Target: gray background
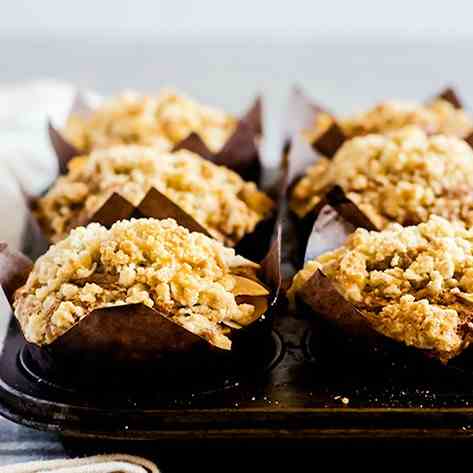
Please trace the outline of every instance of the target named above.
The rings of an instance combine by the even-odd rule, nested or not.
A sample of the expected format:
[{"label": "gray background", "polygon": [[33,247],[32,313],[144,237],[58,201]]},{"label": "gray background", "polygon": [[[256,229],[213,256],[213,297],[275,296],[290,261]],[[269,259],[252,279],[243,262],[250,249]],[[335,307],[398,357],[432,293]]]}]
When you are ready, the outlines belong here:
[{"label": "gray background", "polygon": [[446,82],[458,83],[467,99],[472,95],[470,61],[473,36],[473,3],[467,0],[451,0],[447,2],[400,0],[393,2],[369,0],[347,1],[294,0],[288,1],[267,0],[230,2],[209,0],[83,0],[79,2],[65,2],[61,0],[3,0],[0,17],[0,66],[2,82],[46,78],[66,79],[107,93],[127,86],[152,90],[164,85],[175,85],[202,99],[238,111],[256,90],[266,91],[276,112],[280,109],[289,85],[296,81],[305,85],[317,96],[341,110],[350,110],[387,95],[405,97],[422,97]]}]

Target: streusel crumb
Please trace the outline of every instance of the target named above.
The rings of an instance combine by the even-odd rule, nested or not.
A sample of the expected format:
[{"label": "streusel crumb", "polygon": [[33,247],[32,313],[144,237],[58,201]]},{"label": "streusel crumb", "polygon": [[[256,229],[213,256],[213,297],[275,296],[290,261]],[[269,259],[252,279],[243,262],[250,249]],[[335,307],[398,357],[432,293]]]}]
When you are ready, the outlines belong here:
[{"label": "streusel crumb", "polygon": [[64,132],[67,139],[79,149],[84,152],[89,152],[94,149],[123,144],[132,144],[151,145],[164,150],[170,150],[176,144],[183,140],[192,132],[197,133],[203,140],[211,151],[216,152],[221,149],[235,128],[237,119],[219,109],[206,106],[172,90],[164,89],[156,96],[147,96],[132,92],[126,92],[107,101],[90,115],[86,119],[79,116],[71,116],[66,125]]},{"label": "streusel crumb", "polygon": [[467,334],[472,321],[473,307],[473,229],[466,229],[460,224],[454,224],[433,215],[428,221],[415,226],[403,227],[398,224],[392,224],[382,232],[368,231],[360,228],[350,235],[344,245],[311,261],[295,276],[289,294],[293,299],[318,268],[332,281],[343,296],[357,307],[375,330],[393,339],[418,348],[435,351],[442,360],[447,361],[470,343],[471,336]]},{"label": "streusel crumb", "polygon": [[43,229],[52,242],[56,242],[65,237],[72,228],[88,222],[93,213],[103,204],[112,193],[117,192],[136,206],[151,187],[155,187],[191,215],[215,237],[230,245],[236,244],[244,235],[253,231],[257,223],[271,212],[274,203],[263,193],[259,191],[254,183],[244,181],[238,174],[222,166],[218,166],[195,154],[185,150],[172,153],[162,152],[151,147],[128,145],[93,151],[87,158],[79,157],[71,161],[68,174],[58,178],[46,195],[38,200],[36,214]]},{"label": "streusel crumb", "polygon": [[52,247],[38,259],[24,286],[15,293],[15,314],[28,341],[41,345],[49,344],[63,334],[94,309],[133,303],[142,303],[160,311],[177,323],[221,348],[229,349],[231,344],[225,322],[246,325],[254,311],[254,305],[238,302],[232,292],[235,285],[234,272],[255,273],[257,265],[235,254],[234,250],[223,246],[220,242],[177,225],[175,220],[133,219],[115,223],[109,230],[97,223],[73,230],[67,238]]},{"label": "streusel crumb", "polygon": [[[381,134],[397,130],[407,126],[416,126],[423,129],[428,134],[444,134],[464,138],[473,131],[473,118],[462,109],[457,109],[449,102],[443,99],[437,99],[427,104],[421,104],[414,102],[393,100],[380,103],[368,111],[346,118],[337,118],[337,122],[344,132],[348,138],[376,133]],[[314,129],[307,131],[308,138],[312,141],[331,124],[332,118],[327,114],[321,114],[316,119]]]},{"label": "streusel crumb", "polygon": [[373,222],[379,228],[384,228],[389,222],[397,222],[404,225],[415,224],[425,221],[432,215],[439,215],[451,220],[463,222],[468,225],[473,225],[473,151],[467,143],[459,138],[443,135],[428,136],[424,131],[415,127],[407,127],[386,135],[370,135],[354,138],[344,143],[331,161],[324,158],[317,161],[295,187],[291,198],[291,207],[301,217],[316,206],[328,188],[336,184],[340,185],[346,193]]}]

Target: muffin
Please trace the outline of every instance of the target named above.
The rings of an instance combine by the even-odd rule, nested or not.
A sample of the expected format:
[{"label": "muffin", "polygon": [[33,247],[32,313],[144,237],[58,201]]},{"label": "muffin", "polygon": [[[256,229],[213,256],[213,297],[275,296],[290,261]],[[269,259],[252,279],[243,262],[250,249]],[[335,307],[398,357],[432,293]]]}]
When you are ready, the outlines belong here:
[{"label": "muffin", "polygon": [[[444,134],[464,138],[473,131],[473,118],[467,112],[450,101],[440,97],[431,102],[424,104],[408,101],[392,100],[383,102],[366,111],[350,117],[337,117],[337,123],[347,138],[351,138],[371,134],[382,134],[398,130],[407,126],[417,126],[429,134]],[[308,138],[311,143],[334,123],[334,118],[325,112],[316,115],[314,127],[306,132]]]},{"label": "muffin", "polygon": [[345,142],[332,159],[319,158],[293,188],[290,207],[299,217],[303,217],[320,203],[327,191],[335,185],[340,185],[349,199],[353,201],[379,229],[385,228],[389,223],[396,222],[406,226],[427,221],[431,215],[438,215],[453,221],[459,221],[469,226],[473,224],[473,150],[466,142],[456,137],[444,135],[429,135],[419,127],[407,127],[388,134],[373,134],[354,138]]},{"label": "muffin", "polygon": [[260,317],[267,305],[255,305],[244,298],[245,294],[266,297],[269,293],[256,277],[259,265],[235,254],[235,251],[200,233],[189,231],[172,220],[134,219],[118,222],[108,229],[96,223],[74,229],[67,238],[54,245],[36,261],[24,285],[15,292],[13,305],[15,313],[27,341],[40,346],[49,345],[66,333],[96,309],[136,304],[142,304],[156,311],[156,317],[161,315],[219,348],[227,350],[231,349],[230,330],[244,327]]},{"label": "muffin", "polygon": [[223,166],[218,166],[184,149],[173,153],[163,152],[151,147],[129,145],[97,150],[88,155],[76,158],[69,163],[68,174],[59,177],[43,198],[38,199],[35,205],[35,214],[44,232],[50,241],[57,242],[66,236],[72,228],[88,223],[96,212],[113,193],[118,193],[136,207],[151,188],[156,188],[190,215],[213,236],[229,245],[233,246],[247,234],[252,232],[258,223],[267,217],[273,211],[273,202],[251,182],[245,182],[239,175]]},{"label": "muffin", "polygon": [[211,151],[216,152],[220,150],[234,130],[237,123],[236,118],[218,109],[201,104],[184,95],[172,90],[164,89],[156,96],[148,96],[133,92],[127,92],[106,101],[98,108],[86,116],[76,115],[70,116],[63,131],[64,137],[81,152],[88,153],[94,149],[126,144],[134,144],[154,146],[163,150],[169,150],[193,133],[197,133]]},{"label": "muffin", "polygon": [[[441,217],[433,216],[427,221],[416,226],[403,227],[398,224],[392,224],[382,231],[369,231],[359,228],[347,238],[344,244],[335,250],[327,252],[308,262],[295,277],[289,292],[290,299],[300,297],[317,313],[341,326],[354,328],[364,326],[384,336],[406,345],[425,351],[445,362],[455,357],[470,345],[473,332],[473,229],[465,229],[461,224],[449,222]],[[351,310],[336,300],[335,292],[351,306]]]}]

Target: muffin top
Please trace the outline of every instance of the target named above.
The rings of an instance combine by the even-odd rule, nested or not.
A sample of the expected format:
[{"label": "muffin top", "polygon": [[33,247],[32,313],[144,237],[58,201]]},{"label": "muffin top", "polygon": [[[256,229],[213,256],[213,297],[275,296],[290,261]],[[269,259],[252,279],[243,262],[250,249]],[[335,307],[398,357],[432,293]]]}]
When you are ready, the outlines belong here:
[{"label": "muffin top", "polygon": [[351,200],[381,229],[391,222],[397,222],[403,225],[416,224],[427,220],[430,215],[437,215],[469,225],[473,225],[473,151],[467,143],[455,137],[443,135],[428,136],[424,131],[416,127],[407,127],[386,135],[368,135],[351,139],[344,143],[332,160],[322,158],[309,168],[306,174],[295,187],[291,199],[291,207],[301,217],[318,204],[321,198],[330,187],[336,184],[340,185]]},{"label": "muffin top", "polygon": [[211,151],[216,152],[220,150],[236,127],[236,119],[221,110],[201,104],[172,90],[164,89],[156,96],[147,96],[132,92],[127,92],[106,101],[89,116],[85,117],[71,115],[64,130],[65,137],[82,152],[89,152],[94,149],[123,144],[131,144],[152,145],[164,150],[170,150],[193,132],[197,133]]},{"label": "muffin top", "polygon": [[158,310],[175,322],[219,347],[229,349],[232,344],[227,336],[228,329],[225,324],[243,326],[253,321],[254,308],[251,304],[238,302],[233,292],[237,284],[236,274],[243,274],[254,279],[258,265],[236,255],[235,251],[200,233],[192,233],[172,220],[133,219],[115,223],[109,230],[97,223],[74,229],[67,238],[53,246],[37,260],[24,286],[16,291],[14,302],[15,314],[28,341],[41,345],[51,343],[94,309],[133,303],[142,303]]},{"label": "muffin top", "polygon": [[[397,130],[407,126],[416,126],[422,129],[428,134],[444,134],[464,138],[473,131],[473,118],[462,109],[457,108],[447,100],[439,98],[427,104],[421,104],[410,101],[391,100],[383,102],[365,112],[346,118],[337,118],[337,122],[346,136],[350,138],[374,133],[381,134]],[[308,130],[307,135],[311,142],[332,123],[333,119],[329,114],[319,114],[316,119],[313,130]]]},{"label": "muffin top", "polygon": [[115,192],[121,195],[134,205],[138,205],[150,188],[155,187],[191,215],[215,237],[230,245],[236,244],[244,235],[253,231],[257,223],[271,212],[273,203],[265,194],[259,191],[254,183],[243,181],[239,175],[223,166],[218,166],[195,154],[183,149],[174,153],[163,152],[151,147],[128,145],[93,151],[89,156],[76,158],[70,162],[68,174],[58,178],[46,195],[37,201],[36,214],[43,229],[51,241],[56,242],[65,237],[72,228],[88,222],[96,210]]},{"label": "muffin top", "polygon": [[398,224],[392,224],[382,232],[368,231],[360,228],[348,237],[344,245],[309,262],[295,277],[289,294],[294,297],[316,270],[320,269],[334,284],[338,291],[364,315],[375,330],[393,339],[418,348],[435,351],[445,361],[454,356],[470,342],[466,332],[472,323],[473,283],[473,229],[465,229],[462,225],[451,223],[440,217],[432,216],[428,221],[415,226],[403,227]]}]

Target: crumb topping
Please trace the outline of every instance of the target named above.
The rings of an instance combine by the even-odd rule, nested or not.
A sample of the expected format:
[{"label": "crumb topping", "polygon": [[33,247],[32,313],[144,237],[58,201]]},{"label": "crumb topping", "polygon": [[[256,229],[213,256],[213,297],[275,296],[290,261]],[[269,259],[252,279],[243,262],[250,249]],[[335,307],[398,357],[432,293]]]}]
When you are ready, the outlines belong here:
[{"label": "crumb topping", "polygon": [[368,231],[360,228],[350,235],[344,245],[311,261],[295,276],[289,294],[293,298],[317,269],[321,270],[335,285],[342,295],[359,309],[375,330],[393,339],[418,348],[435,351],[444,362],[454,356],[471,341],[466,331],[471,327],[473,311],[473,229],[466,229],[461,225],[452,223],[433,215],[428,221],[415,226],[403,227],[398,224],[392,224],[382,232]]},{"label": "crumb topping", "polygon": [[251,304],[238,302],[232,291],[235,287],[235,275],[242,271],[255,277],[257,265],[235,254],[235,250],[225,247],[219,242],[196,232],[192,233],[172,220],[133,219],[115,223],[109,230],[97,223],[73,230],[68,237],[50,248],[35,264],[25,285],[15,293],[15,314],[28,341],[41,345],[50,343],[63,334],[94,309],[133,303],[142,303],[160,311],[177,323],[219,347],[229,349],[231,345],[226,324],[247,325],[255,309]]},{"label": "crumb topping", "polygon": [[[382,102],[368,111],[350,117],[337,119],[337,122],[348,137],[362,136],[367,134],[391,132],[407,126],[416,126],[422,129],[428,134],[444,134],[464,138],[473,131],[473,118],[462,109],[457,109],[449,102],[443,99],[437,99],[428,104],[420,104],[415,102],[394,100]],[[312,141],[324,130],[329,126],[332,121],[331,117],[326,114],[318,115],[313,131],[308,131],[308,137]]]},{"label": "crumb topping", "polygon": [[89,152],[94,149],[112,146],[120,144],[137,144],[154,146],[164,150],[170,150],[176,144],[183,140],[192,132],[197,133],[203,140],[211,151],[216,152],[221,149],[235,128],[236,124],[236,119],[221,110],[201,104],[172,90],[164,89],[156,96],[149,96],[141,95],[135,92],[126,92],[107,101],[90,115],[86,119],[79,116],[71,116],[66,125],[64,132],[67,139],[79,149],[85,152]]},{"label": "crumb topping", "polygon": [[301,217],[316,206],[328,188],[336,184],[340,185],[346,193],[373,222],[379,228],[383,228],[391,222],[397,222],[403,225],[415,224],[426,221],[430,215],[439,215],[451,220],[463,222],[468,225],[473,225],[473,151],[467,143],[458,138],[444,135],[429,136],[417,127],[408,127],[386,135],[368,135],[351,139],[343,144],[332,160],[322,158],[307,170],[306,174],[295,187],[291,201],[291,208]]},{"label": "crumb topping", "polygon": [[88,222],[90,218],[112,193],[116,192],[137,206],[151,187],[155,187],[191,215],[215,237],[230,245],[236,244],[244,235],[253,231],[257,223],[263,219],[272,211],[273,202],[251,182],[246,182],[236,173],[223,166],[218,166],[195,154],[185,150],[172,153],[162,152],[153,148],[134,145],[128,145],[93,151],[88,157],[80,157],[71,161],[67,175],[59,177],[45,196],[37,201],[36,214],[42,227],[50,240],[56,242],[63,238],[72,228]]}]

